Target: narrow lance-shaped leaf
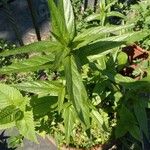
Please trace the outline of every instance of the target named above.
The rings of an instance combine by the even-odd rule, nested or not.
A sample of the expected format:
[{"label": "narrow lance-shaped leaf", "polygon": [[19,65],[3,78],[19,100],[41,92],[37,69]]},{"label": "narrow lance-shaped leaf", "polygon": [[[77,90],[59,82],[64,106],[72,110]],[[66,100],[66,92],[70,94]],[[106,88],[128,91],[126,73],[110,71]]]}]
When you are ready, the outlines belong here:
[{"label": "narrow lance-shaped leaf", "polygon": [[11,85],[20,90],[22,90],[27,92],[34,93],[40,95],[49,95],[47,94],[54,96],[58,96],[60,90],[62,89],[63,85],[61,83],[53,81],[31,81],[29,82],[25,82],[17,84]]},{"label": "narrow lance-shaped leaf", "polygon": [[70,0],[63,0],[64,8],[64,13],[66,26],[70,36],[70,40],[72,40],[74,38],[75,32],[75,25],[74,18],[75,20],[74,15],[72,5]]},{"label": "narrow lance-shaped leaf", "polygon": [[102,126],[103,124],[103,119],[101,115],[98,111],[93,109],[91,112],[92,118],[93,119],[96,121],[98,125]]},{"label": "narrow lance-shaped leaf", "polygon": [[104,25],[106,17],[105,8],[106,10],[105,6],[106,8],[106,1],[105,0],[101,0],[100,3],[99,7],[100,5],[100,13],[101,11],[100,16],[100,21],[102,22],[100,22],[102,26]]},{"label": "narrow lance-shaped leaf", "polygon": [[65,101],[65,96],[66,92],[65,87],[63,87],[58,94],[58,109],[59,113],[60,113],[63,107],[64,99]]},{"label": "narrow lance-shaped leaf", "polygon": [[88,16],[85,20],[88,22],[96,20],[100,20],[100,14],[91,14],[93,15]]},{"label": "narrow lance-shaped leaf", "polygon": [[[116,137],[118,138],[125,135],[129,130],[129,132],[131,131],[132,133],[131,133],[135,138],[139,137],[138,135],[140,134],[136,132],[137,130],[137,123],[134,116],[130,111],[125,105],[121,105],[123,106],[120,108],[118,113],[120,117],[118,120],[118,124],[115,131]],[[132,131],[130,130],[136,130],[134,131],[132,132]]]},{"label": "narrow lance-shaped leaf", "polygon": [[67,49],[63,49],[65,50],[60,51],[57,53],[56,53],[55,57],[54,66],[54,70],[58,70],[62,65],[62,62],[68,54],[68,50]]},{"label": "narrow lance-shaped leaf", "polygon": [[66,110],[63,111],[63,115],[65,128],[65,137],[67,144],[69,144],[71,135],[72,135],[72,131],[74,126],[75,119],[74,116],[74,112],[72,106],[70,106],[64,109]]},{"label": "narrow lance-shaped leaf", "polygon": [[48,0],[48,3],[50,11],[52,22],[51,20],[52,32],[53,33],[59,38],[56,39],[59,39],[59,42],[67,45],[69,40],[68,33],[66,26],[66,25],[63,15],[61,13],[60,8],[59,10],[53,0]]},{"label": "narrow lance-shaped leaf", "polygon": [[37,70],[47,68],[52,66],[50,64],[46,64],[53,61],[54,59],[54,55],[44,55],[42,56],[36,56],[32,57],[29,59],[18,62],[8,66],[6,66],[0,69],[0,74],[6,74],[15,73],[22,72],[35,71]]},{"label": "narrow lance-shaped leaf", "polygon": [[7,51],[2,52],[1,51],[0,56],[4,56],[4,57],[6,56],[20,54],[24,53],[41,52],[47,52],[52,53],[61,49],[61,45],[57,42],[53,41],[41,41],[37,42],[27,45],[20,47],[18,47],[14,49]]},{"label": "narrow lance-shaped leaf", "polygon": [[[113,51],[112,49],[128,43],[132,43],[136,41],[140,40],[141,37],[144,37],[148,34],[145,32],[137,32],[133,33],[130,33],[118,36],[114,36],[98,40],[88,45],[84,46],[77,50],[75,52],[81,60],[83,59],[84,61],[85,57],[90,56],[90,58],[88,59],[94,60],[98,59],[96,58],[103,56],[101,55],[105,55]],[[138,36],[140,33],[140,37]]]},{"label": "narrow lance-shaped leaf", "polygon": [[109,1],[109,5],[108,3],[107,6],[106,5],[105,10],[109,10],[111,7],[111,6],[115,5],[115,3],[119,1],[116,0],[111,1],[113,2]]},{"label": "narrow lance-shaped leaf", "polygon": [[86,126],[87,127],[89,127],[89,109],[87,104],[88,98],[85,87],[82,81],[81,75],[79,74],[77,66],[75,60],[74,56],[67,56],[64,61],[65,77],[66,78],[67,90],[69,97],[69,98],[72,102],[78,115],[81,120]]},{"label": "narrow lance-shaped leaf", "polygon": [[[126,29],[133,27],[133,24],[129,24],[131,25],[118,26],[104,27],[98,26],[100,27],[95,27],[87,29],[82,33],[75,37],[74,42],[76,47],[75,48],[75,49],[80,48],[87,45],[88,44],[97,40],[101,40],[102,38],[103,37],[110,33],[111,33],[115,34],[116,32],[121,30]],[[76,44],[77,42],[77,46]]]},{"label": "narrow lance-shaped leaf", "polygon": [[108,70],[104,72],[109,78],[110,80],[118,84],[123,86],[124,88],[129,89],[137,90],[139,89],[143,89],[148,92],[149,90],[150,92],[149,78],[148,76],[138,81],[137,81],[130,77],[126,77],[120,74],[116,74],[115,72],[115,75],[112,71],[108,71]]},{"label": "narrow lance-shaped leaf", "polygon": [[113,16],[118,17],[123,19],[127,19],[127,17],[123,14],[119,12],[115,11],[110,11],[112,12],[107,13],[107,17],[109,17]]},{"label": "narrow lance-shaped leaf", "polygon": [[132,128],[129,129],[129,133],[136,139],[141,142],[142,142],[142,137],[141,132],[138,126],[137,125],[133,125]]},{"label": "narrow lance-shaped leaf", "polygon": [[149,140],[148,124],[147,115],[146,113],[145,102],[141,100],[137,99],[135,103],[134,104],[134,111],[137,119],[140,126],[140,128],[145,135],[148,140]]}]

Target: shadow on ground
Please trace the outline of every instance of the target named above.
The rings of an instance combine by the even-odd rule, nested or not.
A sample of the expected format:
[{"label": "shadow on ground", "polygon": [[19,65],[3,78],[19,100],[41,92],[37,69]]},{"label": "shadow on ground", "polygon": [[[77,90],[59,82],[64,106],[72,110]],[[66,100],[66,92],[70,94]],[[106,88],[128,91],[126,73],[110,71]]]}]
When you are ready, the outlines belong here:
[{"label": "shadow on ground", "polygon": [[44,139],[38,136],[38,138],[37,136],[38,140],[39,144],[37,144],[33,142],[29,141],[25,139],[24,138],[23,144],[24,146],[23,147],[13,148],[9,148],[8,145],[8,141],[9,137],[17,134],[17,130],[16,129],[9,131],[10,130],[2,131],[1,130],[0,137],[0,150],[57,150],[57,146],[56,146],[54,141],[55,140],[46,138]]},{"label": "shadow on ground", "polygon": [[[25,44],[33,42],[37,40],[31,17],[31,16],[28,5],[27,0],[20,0],[22,1],[17,0],[13,0],[9,5],[11,11],[12,16],[15,18],[17,25],[19,29],[20,34]],[[49,35],[49,13],[47,4],[47,0],[33,0],[34,7],[36,11],[37,15],[37,23],[40,28],[41,35],[43,39],[46,39]],[[6,15],[4,12],[3,7],[0,7],[0,38],[4,39],[11,42],[17,42],[16,37],[12,28],[12,25],[10,24]]]}]

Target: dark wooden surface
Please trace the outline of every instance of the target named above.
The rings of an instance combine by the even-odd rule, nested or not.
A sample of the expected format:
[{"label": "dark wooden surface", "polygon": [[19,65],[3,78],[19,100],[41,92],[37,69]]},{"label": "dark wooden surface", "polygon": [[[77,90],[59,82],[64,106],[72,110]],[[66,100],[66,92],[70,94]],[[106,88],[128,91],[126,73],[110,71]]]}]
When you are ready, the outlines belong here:
[{"label": "dark wooden surface", "polygon": [[[33,6],[36,12],[37,17],[33,19],[33,15],[32,17],[27,1],[28,0],[10,0],[11,2],[10,4],[9,2],[10,9],[12,13],[12,15],[15,19],[17,23],[18,28],[24,43],[25,44],[31,43],[35,41],[37,41],[37,36],[40,41],[40,37],[36,35],[35,28],[35,26],[34,21],[36,23],[36,27],[39,27],[42,40],[47,39],[49,36],[49,12],[47,2],[47,0],[32,0]],[[0,7],[0,38],[7,40],[14,43],[18,42],[18,41],[12,28],[12,27],[8,21],[6,16],[4,12],[2,7]],[[95,0],[85,0],[86,3],[87,1],[87,5],[93,7],[94,5]]]},{"label": "dark wooden surface", "polygon": [[[26,0],[15,0],[9,4],[12,14],[14,17],[17,23],[17,25],[19,28],[21,35],[22,38],[25,44],[31,43],[32,42],[37,41],[37,37],[36,36],[34,27],[30,11]],[[42,38],[42,40],[47,39],[45,38],[49,37],[49,14],[48,10],[47,1],[45,0],[33,0],[34,7],[37,13],[37,19],[36,17],[37,25],[39,26]],[[7,40],[11,42],[17,42],[17,40],[11,25],[9,23],[2,8],[0,8],[0,38]]]}]

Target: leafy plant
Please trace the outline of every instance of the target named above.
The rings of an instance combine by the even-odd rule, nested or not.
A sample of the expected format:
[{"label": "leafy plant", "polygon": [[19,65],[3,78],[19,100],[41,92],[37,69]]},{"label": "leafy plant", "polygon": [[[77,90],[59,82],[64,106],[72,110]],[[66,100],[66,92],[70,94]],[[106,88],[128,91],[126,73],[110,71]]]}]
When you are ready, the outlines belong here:
[{"label": "leafy plant", "polygon": [[[100,83],[99,81],[100,92],[96,95],[100,94],[99,95],[101,99],[99,105],[111,116],[114,121],[112,125],[115,126],[115,130],[114,135],[122,142],[125,147],[124,142],[125,141],[122,141],[121,137],[125,137],[129,139],[130,138],[132,142],[133,146],[133,148],[137,144],[140,145],[140,149],[144,149],[141,147],[144,147],[143,142],[145,136],[149,141],[148,121],[146,109],[148,109],[149,100],[146,94],[149,90],[148,91],[149,81],[149,70],[147,76],[139,81],[135,81],[135,80],[129,77],[125,77],[121,75],[118,73],[116,64],[117,58],[115,62],[113,58],[114,57],[104,57],[103,59],[99,59],[97,62],[96,66],[100,69],[101,74]],[[137,139],[141,144],[141,145],[136,141]],[[131,149],[128,145],[127,149]],[[136,143],[134,146],[133,142],[134,143]],[[142,88],[145,87],[144,89]]]},{"label": "leafy plant", "polygon": [[95,20],[100,21],[100,25],[103,26],[107,24],[109,24],[109,20],[107,20],[111,17],[117,17],[121,18],[126,19],[125,15],[118,11],[112,11],[111,7],[112,9],[112,5],[113,6],[119,1],[117,0],[101,0],[99,3],[99,13],[96,13],[91,15],[86,18],[87,23],[88,22],[93,21]]},{"label": "leafy plant", "polygon": [[[134,30],[138,31],[143,30],[149,30],[150,26],[150,19],[149,15],[150,11],[150,2],[147,0],[142,0],[144,1],[139,1],[139,3],[131,6],[130,10],[127,13],[127,23],[131,23],[134,22],[135,24]],[[142,39],[141,38],[140,44],[145,48],[148,50],[149,48],[150,40],[148,35],[147,37],[146,37]]]},{"label": "leafy plant", "polygon": [[[65,0],[59,1],[56,6],[53,0],[48,0],[49,7],[51,12],[51,34],[53,38],[48,41],[42,41],[31,44],[8,51],[3,51],[0,55],[4,57],[12,55],[18,55],[24,53],[32,53],[37,54],[30,58],[1,68],[0,70],[0,74],[7,74],[23,72],[32,72],[38,70],[43,70],[48,68],[57,75],[50,81],[46,80],[42,81],[40,80],[24,82],[9,85],[1,84],[0,87],[0,98],[1,108],[0,123],[1,129],[17,126],[21,135],[30,140],[37,142],[35,134],[35,127],[37,133],[42,134],[43,132],[50,133],[58,127],[60,127],[60,131],[65,137],[64,144],[70,144],[77,135],[79,133],[84,133],[85,137],[92,141],[98,136],[91,130],[95,130],[95,125],[99,127],[101,133],[100,138],[95,144],[106,142],[110,137],[115,121],[115,117],[110,115],[111,111],[110,111],[117,103],[124,94],[115,92],[116,89],[112,83],[113,82],[123,85],[118,80],[109,74],[104,76],[101,76],[103,72],[99,70],[105,70],[105,61],[102,59],[107,59],[107,54],[117,52],[119,46],[139,40],[143,37],[147,36],[147,32],[133,32],[120,35],[119,31],[133,27],[133,25],[102,27],[100,26],[87,29],[81,33],[77,33],[74,15],[70,0]],[[107,105],[107,100],[105,103],[105,97],[117,96],[111,108],[103,107],[102,104]],[[116,105],[114,111],[115,112],[117,108],[121,115],[123,111],[127,111],[128,115],[124,120],[129,116],[132,120],[134,118],[124,104],[119,109]],[[110,91],[105,91],[105,79],[104,77],[109,78],[112,82],[106,82],[115,93],[110,93]],[[28,92],[31,97],[22,96],[18,90]],[[135,130],[139,129],[136,124],[136,121],[133,120],[134,124],[130,127]],[[137,139],[139,134],[133,133],[133,129],[130,133]],[[123,131],[124,134],[120,135],[117,134],[117,137],[122,136],[130,129]],[[59,133],[55,131],[55,135],[58,137]],[[93,70],[97,65],[98,69]],[[112,35],[107,38],[106,35]],[[80,126],[81,130],[79,132],[78,130]],[[123,76],[121,81],[125,79]],[[22,92],[23,96],[26,93]]]}]

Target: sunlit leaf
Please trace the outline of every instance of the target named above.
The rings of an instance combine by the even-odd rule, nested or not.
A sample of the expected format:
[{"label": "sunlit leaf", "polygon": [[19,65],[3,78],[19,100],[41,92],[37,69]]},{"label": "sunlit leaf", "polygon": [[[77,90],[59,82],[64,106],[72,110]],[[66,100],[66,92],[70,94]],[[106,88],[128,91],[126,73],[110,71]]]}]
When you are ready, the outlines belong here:
[{"label": "sunlit leaf", "polygon": [[24,118],[21,120],[16,122],[16,125],[20,133],[26,138],[32,141],[37,142],[36,134],[35,132],[35,128],[34,124],[33,115],[32,111],[26,111],[28,112],[24,112]]},{"label": "sunlit leaf", "polygon": [[65,58],[64,63],[65,75],[67,87],[67,91],[69,96],[69,98],[72,102],[75,108],[75,109],[83,123],[87,126],[89,126],[89,109],[87,105],[88,98],[85,87],[82,81],[81,75],[79,74],[77,66],[75,60],[74,56],[69,56]]},{"label": "sunlit leaf", "polygon": [[59,92],[62,88],[63,87],[62,84],[58,83],[60,82],[50,81],[29,81],[31,82],[27,81],[29,82],[25,82],[13,85],[11,85],[17,88],[17,89],[32,93],[34,93],[40,95],[48,95],[48,94],[53,96],[57,96]]},{"label": "sunlit leaf", "polygon": [[93,14],[89,16],[84,20],[88,22],[96,20],[100,20],[100,14]]},{"label": "sunlit leaf", "polygon": [[[48,67],[47,63],[48,63],[54,60],[54,55],[45,56],[47,55],[43,56],[35,56],[29,59],[25,60],[15,63],[12,64],[8,66],[6,66],[0,69],[0,74],[8,74],[13,73],[24,72],[35,71],[41,69],[47,68]],[[48,65],[50,66],[52,65]]]},{"label": "sunlit leaf", "polygon": [[41,42],[36,42],[31,44],[20,47],[18,47],[14,49],[7,51],[2,52],[1,51],[0,56],[4,56],[4,57],[6,56],[19,54],[26,53],[30,53],[35,52],[33,53],[38,52],[47,52],[52,53],[61,49],[61,45],[57,42],[51,41],[39,41]]},{"label": "sunlit leaf", "polygon": [[127,19],[127,17],[123,14],[119,12],[115,11],[110,11],[112,12],[107,13],[107,17],[109,17],[113,16],[118,17],[123,19]]},{"label": "sunlit leaf", "polygon": [[65,96],[66,92],[65,87],[63,87],[58,94],[58,108],[59,114],[61,110],[62,110],[64,101],[65,100]]},{"label": "sunlit leaf", "polygon": [[133,24],[129,24],[131,25],[118,26],[102,27],[103,26],[94,27],[87,29],[82,33],[81,33],[75,37],[74,42],[79,44],[75,47],[79,48],[88,44],[91,42],[95,41],[100,39],[109,33],[114,33],[115,35],[115,32],[120,31],[124,29],[132,28],[133,26]]},{"label": "sunlit leaf", "polygon": [[57,7],[53,0],[48,0],[48,3],[50,11],[52,22],[51,20],[52,31],[58,38],[60,43],[67,45],[69,41],[68,32],[64,18],[62,14],[61,15],[61,10],[58,8]]},{"label": "sunlit leaf", "polygon": [[21,108],[19,109],[23,110],[25,106],[25,97],[24,99],[20,92],[16,89],[5,84],[0,84],[0,103],[1,107],[0,108],[2,109],[10,105],[16,105],[14,106]]},{"label": "sunlit leaf", "polygon": [[100,113],[96,110],[92,110],[91,112],[92,118],[96,118],[95,119],[98,123],[99,125],[103,125],[103,119]]},{"label": "sunlit leaf", "polygon": [[75,20],[73,10],[71,3],[71,1],[69,0],[62,0],[63,2],[64,10],[64,14],[66,26],[70,36],[70,40],[72,40],[74,38],[75,32],[75,25],[74,18]]},{"label": "sunlit leaf", "polygon": [[68,107],[64,109],[66,110],[63,111],[63,115],[65,128],[65,137],[67,144],[69,144],[71,135],[72,135],[72,132],[74,125],[75,122],[74,113],[71,106]]}]

